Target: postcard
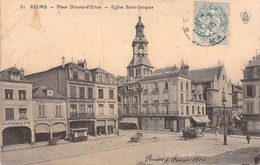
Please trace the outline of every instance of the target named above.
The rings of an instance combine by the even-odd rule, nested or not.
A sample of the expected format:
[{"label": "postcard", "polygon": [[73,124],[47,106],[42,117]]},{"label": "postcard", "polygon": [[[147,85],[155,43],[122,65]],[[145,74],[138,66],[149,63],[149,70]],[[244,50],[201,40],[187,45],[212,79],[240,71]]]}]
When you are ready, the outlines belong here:
[{"label": "postcard", "polygon": [[1,111],[0,122],[1,164],[136,164],[140,165],[151,164],[255,164],[260,163],[260,149],[259,145],[260,123],[259,99],[260,93],[259,79],[260,55],[260,0],[254,0],[133,0],[17,0],[0,2],[1,11],[0,96]]}]

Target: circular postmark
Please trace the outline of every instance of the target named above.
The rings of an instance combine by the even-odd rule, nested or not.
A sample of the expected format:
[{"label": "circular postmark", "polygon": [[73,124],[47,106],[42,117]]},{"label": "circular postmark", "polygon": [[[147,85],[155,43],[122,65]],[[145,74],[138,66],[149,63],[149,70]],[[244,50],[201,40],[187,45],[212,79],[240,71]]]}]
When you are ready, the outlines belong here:
[{"label": "circular postmark", "polygon": [[191,30],[187,27],[183,27],[183,30],[185,34],[192,42],[193,43],[199,46],[213,46],[218,44],[219,45],[227,45],[228,36],[229,8],[229,4],[225,3],[202,2],[201,2],[195,2],[194,7],[194,8],[193,31],[192,29],[193,34],[191,38],[190,36],[187,32]]}]

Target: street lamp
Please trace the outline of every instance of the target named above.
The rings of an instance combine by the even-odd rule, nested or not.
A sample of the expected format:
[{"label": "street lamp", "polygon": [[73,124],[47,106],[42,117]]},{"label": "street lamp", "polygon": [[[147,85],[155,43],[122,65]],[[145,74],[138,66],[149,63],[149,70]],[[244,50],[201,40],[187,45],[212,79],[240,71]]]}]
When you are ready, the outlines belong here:
[{"label": "street lamp", "polygon": [[227,135],[226,120],[226,115],[225,102],[227,101],[225,97],[225,92],[223,87],[222,96],[222,101],[224,108],[223,112],[224,110],[224,140],[223,145],[227,145]]}]

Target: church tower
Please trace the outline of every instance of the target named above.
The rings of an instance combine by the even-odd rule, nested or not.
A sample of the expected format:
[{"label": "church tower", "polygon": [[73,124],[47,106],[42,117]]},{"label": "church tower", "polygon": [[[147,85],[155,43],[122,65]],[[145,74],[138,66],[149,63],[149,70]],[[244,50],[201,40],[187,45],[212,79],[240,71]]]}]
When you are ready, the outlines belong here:
[{"label": "church tower", "polygon": [[153,68],[154,68],[148,58],[148,52],[147,48],[148,42],[144,34],[144,27],[145,27],[141,21],[141,17],[139,15],[139,20],[135,27],[136,29],[136,35],[132,43],[133,51],[133,57],[127,68],[127,74],[129,77],[133,77],[138,78],[143,77],[148,74],[151,73]]}]

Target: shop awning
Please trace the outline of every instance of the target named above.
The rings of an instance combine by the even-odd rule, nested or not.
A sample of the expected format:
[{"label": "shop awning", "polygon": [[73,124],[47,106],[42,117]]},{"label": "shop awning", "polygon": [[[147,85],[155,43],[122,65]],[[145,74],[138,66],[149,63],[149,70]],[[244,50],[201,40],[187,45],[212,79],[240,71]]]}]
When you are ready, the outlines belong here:
[{"label": "shop awning", "polygon": [[234,116],[235,119],[239,121],[241,121],[241,118],[238,116]]},{"label": "shop awning", "polygon": [[210,121],[207,116],[195,116],[191,118],[197,123],[206,123],[210,122]]},{"label": "shop awning", "polygon": [[52,128],[52,132],[54,133],[66,131],[66,126],[64,124],[60,123],[58,124],[54,124]]},{"label": "shop awning", "polygon": [[120,123],[132,123],[137,125],[137,118],[122,118],[120,121]]},{"label": "shop awning", "polygon": [[45,124],[39,124],[35,126],[35,133],[50,133],[50,129],[49,125]]},{"label": "shop awning", "polygon": [[111,126],[115,126],[115,121],[113,120],[108,120],[107,123],[108,121],[107,125]]}]

